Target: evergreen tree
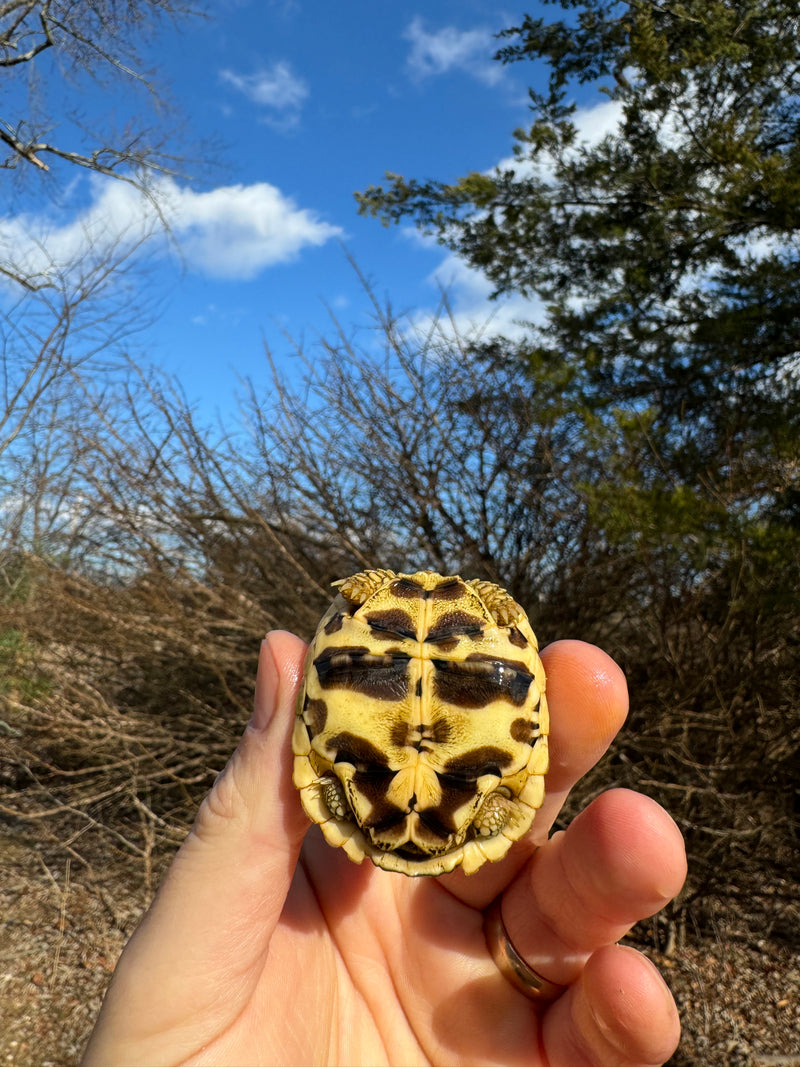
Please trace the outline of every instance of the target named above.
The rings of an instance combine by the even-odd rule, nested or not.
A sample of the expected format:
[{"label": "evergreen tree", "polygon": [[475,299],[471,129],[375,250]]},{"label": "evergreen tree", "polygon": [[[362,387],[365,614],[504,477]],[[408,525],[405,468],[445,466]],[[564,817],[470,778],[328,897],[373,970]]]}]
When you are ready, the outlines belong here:
[{"label": "evergreen tree", "polygon": [[[793,465],[797,435],[797,338],[800,333],[798,229],[800,222],[800,29],[795,5],[787,0],[698,1],[674,5],[606,0],[562,0],[572,19],[551,23],[529,17],[501,35],[509,42],[497,53],[499,61],[544,60],[551,70],[548,91],[530,93],[534,120],[528,131],[516,131],[515,164],[487,175],[472,173],[453,184],[393,178],[389,187],[372,187],[359,196],[360,210],[388,221],[410,216],[492,280],[498,294],[513,291],[542,297],[548,308],[546,324],[532,331],[529,356],[555,364],[567,361],[581,381],[583,398],[595,406],[617,406],[648,421],[660,465],[698,467],[718,458],[715,482],[730,480],[735,464],[770,453]],[[620,110],[618,127],[595,144],[579,141],[569,94],[577,83],[596,82]],[[788,486],[783,478],[773,489],[786,509]],[[767,476],[751,487],[762,501]]]}]

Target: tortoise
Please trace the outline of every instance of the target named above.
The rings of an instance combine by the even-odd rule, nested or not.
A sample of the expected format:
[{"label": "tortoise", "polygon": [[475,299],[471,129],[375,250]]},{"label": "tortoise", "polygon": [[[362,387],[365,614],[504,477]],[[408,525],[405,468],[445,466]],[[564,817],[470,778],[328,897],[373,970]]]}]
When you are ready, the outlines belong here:
[{"label": "tortoise", "polygon": [[548,720],[544,671],[535,636],[524,611],[502,587],[487,581],[442,575],[430,570],[407,574],[376,568],[333,583],[339,592],[322,618],[306,656],[293,736],[294,780],[307,816],[320,826],[325,839],[358,864],[367,856],[377,867],[410,876],[439,875],[459,867],[469,875],[488,861],[497,861],[528,831],[544,797],[544,776],[548,768]]}]

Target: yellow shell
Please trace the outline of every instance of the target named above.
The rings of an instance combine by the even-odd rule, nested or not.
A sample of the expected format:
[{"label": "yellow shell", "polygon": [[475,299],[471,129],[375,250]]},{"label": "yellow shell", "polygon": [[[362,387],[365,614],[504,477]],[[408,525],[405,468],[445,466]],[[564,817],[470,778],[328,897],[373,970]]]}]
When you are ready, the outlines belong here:
[{"label": "yellow shell", "polygon": [[492,583],[423,571],[410,575],[374,569],[337,582],[339,594],[321,621],[307,654],[293,738],[295,784],[308,817],[320,826],[327,841],[359,864],[366,855],[378,867],[411,875],[439,875],[460,865],[467,874],[505,855],[512,843],[528,831],[544,796],[544,776],[548,767],[548,720],[544,674],[536,639],[524,611],[505,590]]}]

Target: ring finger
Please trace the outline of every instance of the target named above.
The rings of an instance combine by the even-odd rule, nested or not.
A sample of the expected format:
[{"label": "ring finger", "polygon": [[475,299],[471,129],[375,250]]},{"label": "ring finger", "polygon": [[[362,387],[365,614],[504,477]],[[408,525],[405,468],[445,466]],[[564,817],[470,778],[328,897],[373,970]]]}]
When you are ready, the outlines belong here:
[{"label": "ring finger", "polygon": [[572,822],[567,830],[556,835],[534,855],[502,894],[502,917],[511,942],[528,965],[549,981],[563,986],[575,981],[594,951],[616,943],[636,922],[657,912],[680,891],[687,869],[682,837],[669,815],[650,798],[621,788],[602,794]]}]

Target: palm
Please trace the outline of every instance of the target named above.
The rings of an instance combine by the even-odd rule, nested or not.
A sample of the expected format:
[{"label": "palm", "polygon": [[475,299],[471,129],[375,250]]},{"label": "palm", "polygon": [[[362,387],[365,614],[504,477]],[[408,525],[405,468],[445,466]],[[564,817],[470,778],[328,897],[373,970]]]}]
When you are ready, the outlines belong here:
[{"label": "palm", "polygon": [[[241,1062],[316,1063],[417,1063],[430,1062],[531,1063],[531,1050],[536,1048],[535,1019],[529,1004],[500,977],[486,950],[480,910],[463,902],[439,880],[386,875],[369,865],[354,866],[340,853],[331,850],[314,830],[307,840],[287,901],[251,1000],[234,1025]],[[265,1049],[263,1020],[275,1003],[285,1003],[286,988],[301,991],[288,1012],[281,1012]],[[207,1046],[203,1060],[214,1063],[235,1036],[226,1027],[217,1042]],[[498,1018],[504,1018],[505,1040],[500,1047],[494,1040]]]},{"label": "palm", "polygon": [[[622,676],[601,678],[609,660],[596,650],[573,643],[549,655],[553,758],[545,803],[530,834],[503,860],[468,878],[459,871],[439,878],[408,878],[351,861],[324,843],[317,827],[309,828],[292,788],[289,740],[292,699],[303,648],[293,637],[273,637],[270,664],[262,656],[254,724],[209,796],[150,913],[126,950],[87,1054],[86,1062],[335,1064],[498,1063],[553,1064],[662,1062],[675,1042],[676,1018],[638,954],[610,947],[634,921],[659,909],[679,886],[685,869],[679,838],[665,813],[639,795],[616,790],[600,798],[562,834],[543,842],[571,784],[596,760],[625,716]],[[501,977],[485,945],[482,910],[502,892],[504,918],[515,945],[533,967],[569,989],[550,1006],[535,1005]],[[619,1015],[626,1042],[608,1045]],[[637,989],[647,992],[648,1002],[631,1012]],[[619,989],[632,995],[619,1007],[612,1002]],[[598,1029],[605,1010],[612,1023]]]}]

